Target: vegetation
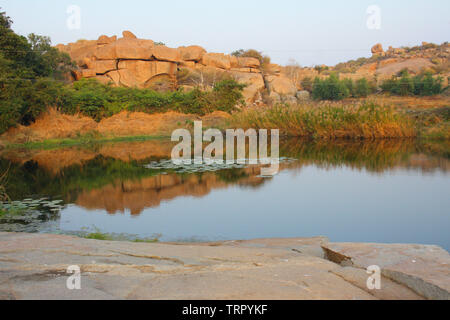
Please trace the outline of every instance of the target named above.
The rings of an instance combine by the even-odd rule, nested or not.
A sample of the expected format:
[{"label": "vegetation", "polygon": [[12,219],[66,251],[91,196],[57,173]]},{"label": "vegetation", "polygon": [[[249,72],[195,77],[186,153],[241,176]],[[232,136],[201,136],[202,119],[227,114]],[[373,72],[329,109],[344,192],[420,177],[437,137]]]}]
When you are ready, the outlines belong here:
[{"label": "vegetation", "polygon": [[103,136],[97,133],[95,134],[91,134],[81,135],[75,138],[53,139],[46,140],[37,142],[32,142],[13,144],[7,144],[5,148],[12,149],[18,148],[23,149],[44,149],[53,149],[57,148],[84,145],[95,147],[99,144],[103,143],[116,142],[128,142],[145,141],[159,139],[163,138],[163,136],[125,136],[113,137]]},{"label": "vegetation", "polygon": [[[341,100],[345,98],[351,97],[358,98],[363,97],[367,97],[371,92],[373,90],[367,79],[363,78],[356,81],[356,82],[351,79],[346,79],[340,80],[336,73],[332,73],[328,78],[322,79],[316,77],[313,83],[312,88],[312,95],[314,99],[319,100]],[[310,82],[305,82],[304,85],[308,87]]]},{"label": "vegetation", "polygon": [[49,107],[56,107],[59,111],[69,114],[79,113],[93,118],[98,121],[124,110],[150,113],[163,112],[170,110],[201,115],[217,110],[231,112],[239,103],[243,103],[242,89],[246,86],[231,79],[225,79],[215,82],[211,90],[203,91],[199,89],[195,89],[189,92],[178,91],[174,92],[158,92],[147,89],[125,88],[116,88],[109,85],[101,84],[93,79],[78,81],[72,85],[64,82],[64,77],[74,64],[68,55],[52,47],[49,38],[31,34],[26,38],[15,33],[11,28],[12,21],[3,11],[0,15],[0,134],[18,124],[28,125]]},{"label": "vegetation", "polygon": [[246,86],[233,80],[224,80],[217,83],[211,91],[202,91],[198,88],[188,92],[179,91],[171,92],[158,92],[148,89],[122,88],[100,83],[93,79],[83,79],[71,85],[65,85],[61,83],[44,79],[40,79],[33,82],[28,88],[27,93],[22,95],[22,101],[14,105],[7,101],[0,111],[0,133],[17,124],[28,124],[36,119],[39,114],[51,107],[55,107],[60,111],[67,114],[73,114],[80,113],[99,121],[104,118],[109,117],[124,110],[131,111],[138,111],[148,113],[159,113],[171,110],[189,114],[196,114],[203,115],[218,110],[226,112],[232,112],[238,104],[243,102],[242,90]]},{"label": "vegetation", "polygon": [[260,61],[261,67],[264,70],[271,62],[271,60],[269,56],[261,54],[263,53],[254,49],[250,49],[246,50],[241,49],[235,51],[230,54],[237,57],[249,57],[258,59]]},{"label": "vegetation", "polygon": [[0,175],[0,203],[2,203],[8,201],[9,201],[9,197],[6,192],[6,188],[5,186],[8,172],[9,168],[8,168],[1,174]]},{"label": "vegetation", "polygon": [[49,38],[32,34],[27,38],[15,34],[11,27],[12,21],[4,12],[0,12],[0,99],[1,103],[0,114],[0,133],[17,123],[27,124],[31,121],[41,112],[43,107],[40,102],[44,99],[53,97],[47,97],[53,89],[53,84],[64,79],[64,75],[73,65],[69,56],[52,47]]},{"label": "vegetation", "polygon": [[411,77],[407,70],[403,70],[400,74],[400,76],[395,76],[390,79],[386,80],[381,84],[381,88],[383,92],[387,92],[395,95],[408,96],[406,95],[429,96],[439,94],[442,92],[442,85],[443,79],[440,77],[434,78],[432,74],[428,72]]},{"label": "vegetation", "polygon": [[295,136],[330,139],[341,138],[364,139],[402,137],[412,137],[416,135],[413,123],[408,117],[390,108],[366,102],[358,105],[346,106],[333,104],[316,106],[305,105],[301,106],[287,106],[281,105],[263,110],[248,110],[234,116],[233,123],[238,127],[242,127],[259,129],[266,128],[280,129],[280,134],[287,136]]},{"label": "vegetation", "polygon": [[63,86],[56,95],[54,100],[50,98],[53,103],[48,105],[55,105],[61,112],[71,114],[80,113],[91,117],[98,121],[104,118],[109,117],[124,110],[131,111],[138,111],[148,113],[156,113],[165,112],[170,110],[177,111],[188,114],[196,114],[203,115],[218,110],[228,112],[233,111],[236,105],[243,102],[242,90],[246,85],[240,84],[233,80],[224,80],[216,83],[212,90],[208,91],[203,91],[198,88],[188,92],[181,91],[169,92],[158,92],[147,89],[113,87],[109,85],[102,84],[92,79],[84,79],[74,83],[73,86]]},{"label": "vegetation", "polygon": [[415,121],[417,128],[419,137],[424,139],[443,140],[450,140],[450,106],[445,107],[435,108],[432,109],[418,110],[411,111],[409,112]]}]

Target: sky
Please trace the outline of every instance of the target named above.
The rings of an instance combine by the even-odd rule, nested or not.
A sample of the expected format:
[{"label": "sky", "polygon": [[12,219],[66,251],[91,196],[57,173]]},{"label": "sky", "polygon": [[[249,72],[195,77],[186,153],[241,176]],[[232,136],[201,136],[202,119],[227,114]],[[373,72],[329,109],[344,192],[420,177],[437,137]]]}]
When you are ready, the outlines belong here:
[{"label": "sky", "polygon": [[[305,1],[295,0],[229,0],[225,1],[209,0],[172,0],[168,1],[140,0],[2,0],[0,6],[14,22],[13,29],[18,33],[24,35],[31,33],[50,36],[53,44],[74,42],[79,39],[96,39],[102,34],[120,36],[123,30],[130,30],[140,38],[163,42],[170,47],[186,45],[200,45],[210,52],[230,53],[235,50],[254,48],[271,57],[273,62],[285,65],[294,60],[302,66],[311,66],[319,64],[331,65],[352,59],[371,56],[370,49],[375,43],[382,43],[385,48],[417,45],[424,41],[439,44],[450,40],[450,0],[370,0],[314,0]],[[73,5],[80,9],[79,21],[75,10],[68,13],[68,8]]]}]

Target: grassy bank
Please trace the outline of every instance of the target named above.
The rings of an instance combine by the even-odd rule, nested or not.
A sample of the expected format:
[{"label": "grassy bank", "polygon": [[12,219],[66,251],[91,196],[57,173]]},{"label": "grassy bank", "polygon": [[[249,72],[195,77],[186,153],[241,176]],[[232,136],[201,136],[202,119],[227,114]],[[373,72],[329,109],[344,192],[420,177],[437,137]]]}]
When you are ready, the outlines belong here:
[{"label": "grassy bank", "polygon": [[233,116],[232,125],[236,127],[260,129],[280,129],[280,134],[284,136],[299,137],[308,137],[326,139],[348,138],[359,139],[396,138],[417,137],[417,132],[413,120],[403,113],[396,111],[392,108],[378,105],[369,102],[346,106],[339,104],[324,104],[291,106],[279,105],[271,108],[246,110]]},{"label": "grassy bank", "polygon": [[153,140],[166,139],[169,137],[161,136],[134,136],[112,137],[107,137],[99,135],[86,135],[75,138],[51,139],[42,141],[21,143],[10,143],[5,144],[5,149],[16,149],[20,148],[27,149],[54,149],[64,147],[76,146],[94,144],[104,143],[111,142],[125,142],[146,141]]}]

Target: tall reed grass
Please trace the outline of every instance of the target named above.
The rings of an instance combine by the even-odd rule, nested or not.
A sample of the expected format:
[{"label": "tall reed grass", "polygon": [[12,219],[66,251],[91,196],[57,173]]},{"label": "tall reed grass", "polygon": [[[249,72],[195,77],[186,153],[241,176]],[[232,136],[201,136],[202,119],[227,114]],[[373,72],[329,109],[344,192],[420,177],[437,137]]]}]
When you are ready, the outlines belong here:
[{"label": "tall reed grass", "polygon": [[293,106],[279,105],[269,108],[250,109],[234,114],[231,122],[232,126],[243,128],[266,129],[279,129],[281,135],[295,137],[307,137],[327,139],[347,138],[358,139],[394,138],[415,137],[416,133],[413,121],[405,115],[396,111],[392,107],[382,106],[369,102],[365,102],[361,104],[350,105],[334,104],[302,105]]},{"label": "tall reed grass", "polygon": [[5,202],[10,200],[9,197],[6,192],[6,188],[5,186],[9,169],[9,167],[5,172],[0,174],[0,203]]}]

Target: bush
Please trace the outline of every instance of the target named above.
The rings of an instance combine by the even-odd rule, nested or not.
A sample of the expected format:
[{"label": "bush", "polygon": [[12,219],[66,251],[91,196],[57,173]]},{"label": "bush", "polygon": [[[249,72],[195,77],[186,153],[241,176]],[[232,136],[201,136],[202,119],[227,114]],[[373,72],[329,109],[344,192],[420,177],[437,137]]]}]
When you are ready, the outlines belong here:
[{"label": "bush", "polygon": [[371,90],[369,83],[366,78],[363,78],[356,81],[355,97],[366,97],[370,94]]},{"label": "bush", "polygon": [[63,79],[66,72],[74,65],[69,56],[52,47],[49,38],[31,34],[26,38],[17,34],[11,29],[12,21],[4,12],[0,12],[0,134],[10,127],[19,124],[28,124],[36,119],[38,115],[50,105],[55,105],[58,101],[62,84],[57,81]]},{"label": "bush", "polygon": [[350,92],[344,81],[339,80],[338,76],[336,74],[332,74],[327,78],[323,80],[317,77],[315,78],[313,86],[313,90],[312,94],[314,99],[323,100],[340,100],[345,98],[349,96]]},{"label": "bush", "polygon": [[147,89],[126,88],[114,87],[102,84],[92,79],[83,79],[74,83],[73,87],[64,87],[62,97],[57,105],[60,110],[65,113],[73,114],[78,112],[93,118],[98,121],[102,119],[113,115],[124,110],[149,113],[162,113],[170,110],[190,114],[196,114],[203,115],[218,110],[229,112],[233,111],[235,106],[243,101],[242,89],[246,86],[233,80],[224,80],[217,82],[211,91],[202,91],[197,89],[187,92],[180,91],[170,92],[158,92],[153,90]]},{"label": "bush", "polygon": [[312,90],[313,98],[317,100],[340,100],[349,97],[359,98],[363,97],[367,97],[371,92],[376,91],[371,86],[367,79],[363,78],[360,79],[355,82],[351,79],[347,78],[342,80],[339,80],[338,76],[334,73],[325,79],[316,78],[313,85]]},{"label": "bush", "polygon": [[384,81],[381,86],[382,91],[397,95],[405,96],[408,95],[429,96],[439,94],[442,92],[442,78],[440,77],[435,78],[429,73],[420,74],[416,76],[411,78],[408,71],[402,72],[400,77],[395,77],[395,76],[390,79]]}]

